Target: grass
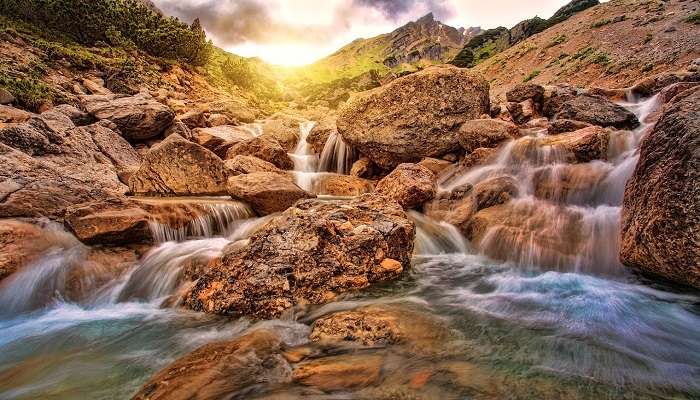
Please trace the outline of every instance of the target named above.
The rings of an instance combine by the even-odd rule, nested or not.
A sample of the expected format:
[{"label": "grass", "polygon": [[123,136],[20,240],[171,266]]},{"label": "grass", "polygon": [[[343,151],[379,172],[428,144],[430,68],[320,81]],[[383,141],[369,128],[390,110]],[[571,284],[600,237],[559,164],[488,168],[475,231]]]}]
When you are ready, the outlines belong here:
[{"label": "grass", "polygon": [[599,28],[606,25],[610,24],[612,21],[609,19],[604,19],[593,23],[592,25],[591,23],[591,28],[594,29]]},{"label": "grass", "polygon": [[592,47],[588,46],[580,49],[574,54],[571,57],[572,60],[582,60],[588,57],[593,54],[596,50]]},{"label": "grass", "polygon": [[556,37],[549,43],[545,46],[545,49],[547,49],[561,44],[567,41],[568,39],[566,35],[562,34],[563,35],[559,35]]},{"label": "grass", "polygon": [[696,11],[696,12],[690,15],[686,20],[686,22],[691,23],[696,25],[700,25],[700,11]]},{"label": "grass", "polygon": [[540,75],[541,71],[539,70],[534,70],[527,76],[523,79],[524,84],[525,83],[530,81],[539,75]]},{"label": "grass", "polygon": [[641,70],[643,72],[648,72],[652,71],[654,66],[653,63],[648,63],[644,65]]},{"label": "grass", "polygon": [[653,40],[653,34],[651,33],[647,33],[644,40],[644,44],[647,44]]},{"label": "grass", "polygon": [[25,76],[25,77],[11,75],[6,70],[0,71],[0,86],[8,90],[16,99],[17,104],[22,107],[36,112],[41,105],[47,102],[52,102],[57,99],[57,95],[45,84],[37,78]]},{"label": "grass", "polygon": [[607,65],[611,63],[611,60],[609,54],[604,52],[599,52],[593,56],[592,61],[593,63],[601,65]]}]

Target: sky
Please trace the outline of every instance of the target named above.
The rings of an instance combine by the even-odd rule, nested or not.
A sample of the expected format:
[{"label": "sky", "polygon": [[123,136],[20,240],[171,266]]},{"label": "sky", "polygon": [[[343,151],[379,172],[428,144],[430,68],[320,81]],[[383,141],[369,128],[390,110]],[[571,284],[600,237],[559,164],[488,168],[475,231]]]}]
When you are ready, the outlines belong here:
[{"label": "sky", "polygon": [[216,45],[236,54],[247,57],[259,57],[269,63],[283,65],[305,65],[328,55],[357,38],[367,38],[391,31],[430,12],[434,13],[436,19],[457,28],[479,26],[485,29],[501,26],[511,27],[522,20],[536,16],[547,18],[570,0],[542,0],[534,1],[512,0],[247,0],[152,0],[164,13],[175,16],[189,23],[198,17],[209,36]]}]

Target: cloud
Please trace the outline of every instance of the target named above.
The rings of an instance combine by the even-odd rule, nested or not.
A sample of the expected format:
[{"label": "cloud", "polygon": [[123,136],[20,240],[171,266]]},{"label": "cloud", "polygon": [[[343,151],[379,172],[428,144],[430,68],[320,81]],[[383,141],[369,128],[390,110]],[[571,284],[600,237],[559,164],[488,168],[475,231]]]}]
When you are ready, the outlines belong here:
[{"label": "cloud", "polygon": [[353,5],[356,6],[375,9],[380,12],[388,19],[395,21],[410,13],[418,8],[422,9],[427,12],[433,12],[438,19],[446,19],[454,16],[455,11],[450,2],[446,0],[430,0],[426,1],[416,0],[353,0]]}]

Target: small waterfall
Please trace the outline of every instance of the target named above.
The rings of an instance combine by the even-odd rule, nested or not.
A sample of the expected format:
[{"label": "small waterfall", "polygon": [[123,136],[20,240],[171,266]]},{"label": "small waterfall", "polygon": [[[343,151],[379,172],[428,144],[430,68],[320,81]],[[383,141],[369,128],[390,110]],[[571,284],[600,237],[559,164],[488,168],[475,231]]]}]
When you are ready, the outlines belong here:
[{"label": "small waterfall", "polygon": [[340,174],[349,174],[353,163],[356,156],[354,150],[336,133],[332,133],[327,139],[320,157],[320,164],[319,171],[334,172]]},{"label": "small waterfall", "polygon": [[448,223],[435,221],[416,211],[408,211],[409,216],[414,222],[416,226],[416,233],[414,254],[420,256],[459,253],[465,254],[468,250],[468,245],[466,241],[456,228]]},{"label": "small waterfall", "polygon": [[252,123],[245,124],[238,126],[238,128],[248,133],[253,137],[258,137],[262,135],[263,133],[263,127],[262,123],[256,122]]},{"label": "small waterfall", "polygon": [[308,136],[316,122],[307,121],[300,124],[300,137],[294,152],[289,154],[294,163],[294,173],[296,184],[305,190],[312,191],[317,174],[319,160],[317,154],[313,153],[313,149],[307,141]]},{"label": "small waterfall", "polygon": [[228,235],[228,233],[236,228],[236,225],[240,220],[250,218],[255,215],[253,211],[247,204],[239,202],[227,202],[220,203],[205,203],[200,206],[204,208],[205,213],[197,217],[184,226],[178,227],[172,227],[166,224],[162,224],[154,221],[150,224],[150,228],[157,243],[176,241],[180,242],[192,238],[206,238],[213,237],[217,235]]}]

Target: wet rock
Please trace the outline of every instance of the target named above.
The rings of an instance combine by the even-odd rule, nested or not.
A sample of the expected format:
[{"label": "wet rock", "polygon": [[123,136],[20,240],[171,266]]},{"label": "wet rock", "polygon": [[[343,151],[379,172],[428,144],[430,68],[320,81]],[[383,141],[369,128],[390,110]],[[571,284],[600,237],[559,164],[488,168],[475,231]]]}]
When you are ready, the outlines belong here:
[{"label": "wet rock", "polygon": [[252,139],[253,137],[251,133],[245,130],[235,126],[225,125],[207,128],[198,128],[193,131],[193,141],[213,152],[222,159],[226,157],[227,151],[233,146],[239,143]]},{"label": "wet rock", "polygon": [[269,162],[282,169],[286,170],[290,170],[294,168],[293,162],[283,147],[275,140],[265,137],[258,137],[240,142],[229,148],[226,154],[226,159],[230,159],[238,155],[254,156]]},{"label": "wet rock", "polygon": [[321,154],[329,137],[333,134],[337,134],[336,117],[334,116],[323,118],[317,122],[309,133],[307,141],[312,147],[315,153]]},{"label": "wet rock", "polygon": [[489,85],[483,78],[463,69],[449,66],[436,66],[395,80],[381,87],[355,95],[340,109],[337,122],[338,132],[347,142],[382,168],[388,170],[404,162],[418,162],[423,157],[437,157],[457,149],[458,129],[466,121],[489,112]]},{"label": "wet rock", "polygon": [[269,119],[262,122],[262,130],[264,136],[272,139],[278,143],[288,152],[290,152],[294,150],[299,139],[300,131],[300,123],[303,121],[294,117],[283,114],[275,114]]},{"label": "wet rock", "polygon": [[282,170],[278,168],[273,164],[252,156],[247,156],[237,155],[230,159],[225,161],[224,166],[228,175],[232,176],[249,174],[257,172],[267,172],[274,173],[288,177],[288,172]]},{"label": "wet rock", "polygon": [[517,85],[506,93],[506,98],[508,102],[520,103],[531,99],[533,102],[536,108],[541,110],[543,105],[545,88],[536,84],[526,83]]},{"label": "wet rock", "polygon": [[223,161],[212,152],[175,134],[173,134],[157,145],[151,148],[144,158],[140,168],[129,180],[129,186],[132,193],[144,195],[218,195],[226,193],[226,174]]},{"label": "wet rock", "polygon": [[0,219],[0,281],[19,270],[50,245],[44,240],[44,233],[41,228],[35,225],[11,219]]},{"label": "wet rock", "polygon": [[603,127],[613,127],[619,129],[631,129],[636,128],[640,124],[635,115],[623,107],[612,102],[605,97],[587,94],[582,94],[564,103],[555,117],[557,119],[567,119],[581,121],[596,125]]},{"label": "wet rock", "polygon": [[375,185],[373,181],[347,175],[333,174],[329,174],[320,178],[315,184],[314,191],[320,194],[339,196],[358,196],[362,194],[373,192]]},{"label": "wet rock", "polygon": [[700,288],[700,188],[698,184],[700,177],[700,156],[697,150],[700,145],[700,90],[695,89],[692,93],[683,99],[667,106],[654,128],[642,141],[638,163],[632,176],[625,187],[621,228],[622,236],[620,259],[624,264],[648,273]]},{"label": "wet rock", "polygon": [[140,93],[134,96],[112,95],[96,95],[82,96],[81,100],[88,113],[100,120],[106,119],[115,123],[118,127],[121,134],[129,141],[139,141],[155,137],[161,134],[173,123],[174,113],[170,108],[158,102],[146,93]]},{"label": "wet rock", "polygon": [[595,195],[594,188],[606,177],[609,170],[605,164],[596,164],[588,163],[584,164],[561,164],[539,169],[534,173],[532,178],[535,197],[558,202],[565,202],[577,204],[585,204],[587,200],[592,200]]},{"label": "wet rock", "polygon": [[517,126],[511,123],[496,119],[479,119],[467,121],[463,124],[459,131],[459,141],[461,146],[465,149],[466,153],[470,153],[478,148],[491,148],[496,147],[504,142],[519,136],[519,132]]},{"label": "wet rock", "polygon": [[255,385],[287,383],[292,379],[289,365],[279,354],[284,346],[280,339],[272,332],[265,330],[257,330],[236,339],[226,342],[207,344],[184,356],[152,377],[132,399],[139,400],[176,400],[236,398],[240,395],[245,395],[244,389]]},{"label": "wet rock", "polygon": [[592,126],[586,122],[564,119],[559,119],[551,122],[551,124],[548,129],[548,134],[553,135],[575,131]]},{"label": "wet rock", "polygon": [[367,194],[355,199],[333,201],[303,200],[270,221],[251,237],[248,244],[238,249],[226,249],[222,257],[214,263],[209,271],[201,276],[186,298],[185,304],[195,310],[228,315],[249,315],[261,318],[279,317],[283,311],[299,303],[319,304],[332,300],[337,294],[366,287],[373,283],[398,278],[402,272],[380,267],[386,258],[398,261],[404,269],[410,266],[415,227],[398,204],[383,197]]},{"label": "wet rock", "polygon": [[663,89],[673,84],[681,82],[696,82],[700,81],[700,73],[696,72],[666,72],[643,79],[635,84],[629,91],[634,95],[640,97],[649,97],[659,92]]},{"label": "wet rock", "polygon": [[578,94],[578,90],[573,86],[566,84],[561,84],[554,86],[544,86],[545,89],[543,103],[543,115],[551,119],[558,113],[566,102],[575,98]]},{"label": "wet rock", "polygon": [[350,175],[362,178],[371,178],[375,176],[377,172],[376,169],[377,169],[373,162],[367,157],[362,157],[353,163],[351,168]]},{"label": "wet rock", "polygon": [[603,160],[607,159],[610,139],[610,131],[606,129],[596,126],[592,126],[572,132],[558,135],[539,138],[531,138],[519,141],[513,150],[513,156],[525,159],[536,159],[542,148],[551,147],[554,153],[550,153],[550,157],[556,158],[559,162],[578,163],[584,163],[596,160]]},{"label": "wet rock", "polygon": [[675,96],[689,90],[694,88],[700,84],[700,82],[680,82],[669,86],[665,88],[659,92],[659,101],[663,104],[669,103]]},{"label": "wet rock", "polygon": [[32,115],[31,113],[6,105],[0,105],[0,123],[18,123],[25,122],[31,119]]},{"label": "wet rock", "polygon": [[294,381],[307,386],[311,386],[324,391],[332,391],[362,388],[379,383],[381,379],[381,371],[384,361],[384,357],[376,354],[366,355],[344,355],[325,357],[320,359],[302,362],[296,365],[292,375]]},{"label": "wet rock", "polygon": [[312,198],[316,196],[306,191],[299,187],[289,178],[273,172],[258,172],[243,175],[233,176],[229,178],[227,186],[228,192],[233,198],[242,200],[248,202],[260,214],[265,215],[286,210],[299,200]]},{"label": "wet rock", "polygon": [[425,202],[431,200],[435,195],[437,187],[436,176],[428,169],[420,165],[406,163],[400,165],[378,183],[375,189],[376,193],[386,196],[396,201],[403,207],[407,209],[419,206]]}]

